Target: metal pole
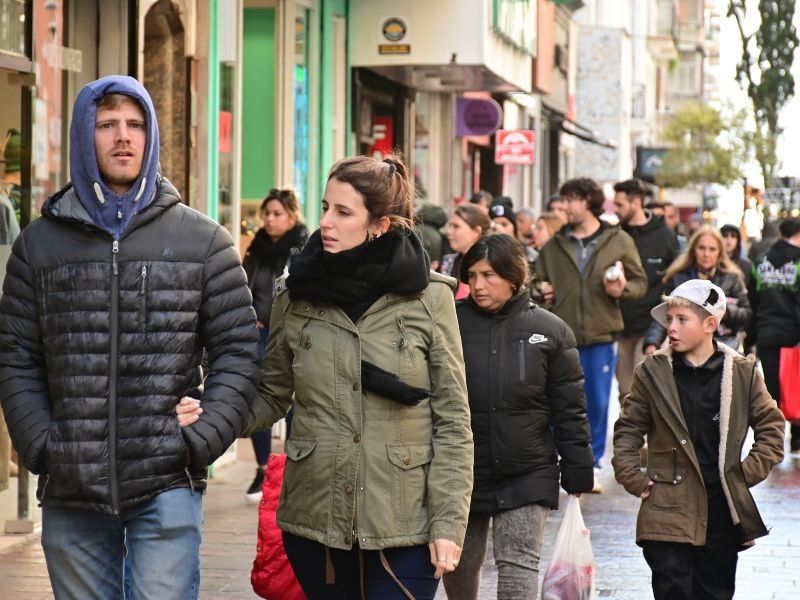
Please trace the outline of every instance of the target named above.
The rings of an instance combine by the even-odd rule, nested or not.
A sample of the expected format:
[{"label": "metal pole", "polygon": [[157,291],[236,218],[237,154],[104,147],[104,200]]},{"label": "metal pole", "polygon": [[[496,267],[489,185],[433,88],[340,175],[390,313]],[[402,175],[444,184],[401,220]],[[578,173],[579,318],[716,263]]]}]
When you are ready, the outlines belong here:
[{"label": "metal pole", "polygon": [[5,524],[5,533],[10,534],[25,534],[33,532],[33,522],[29,517],[29,472],[20,464],[18,468],[18,489],[17,498],[18,502],[17,513],[17,520],[8,520]]}]

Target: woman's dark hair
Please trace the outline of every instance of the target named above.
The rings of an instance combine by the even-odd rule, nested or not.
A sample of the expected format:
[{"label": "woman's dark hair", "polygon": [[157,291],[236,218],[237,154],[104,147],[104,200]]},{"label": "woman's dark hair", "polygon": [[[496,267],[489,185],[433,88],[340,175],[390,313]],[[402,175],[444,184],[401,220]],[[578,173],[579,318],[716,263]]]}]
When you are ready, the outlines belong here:
[{"label": "woman's dark hair", "polygon": [[574,196],[587,201],[589,209],[596,218],[604,213],[603,205],[605,201],[605,197],[603,192],[599,185],[593,180],[588,178],[576,178],[565,182],[559,190],[560,197],[565,201],[567,196]]},{"label": "woman's dark hair", "polygon": [[328,180],[332,179],[349,184],[363,197],[371,223],[385,216],[389,218],[391,229],[398,228],[413,229],[413,185],[409,177],[408,169],[399,154],[392,154],[381,160],[366,156],[358,156],[345,158],[334,164],[328,175]]},{"label": "woman's dark hair", "polygon": [[727,224],[720,227],[720,234],[724,237],[731,235],[737,239],[736,248],[735,246],[734,256],[738,257],[741,250],[742,238],[740,229],[733,225]]},{"label": "woman's dark hair", "polygon": [[302,215],[300,209],[299,202],[294,190],[289,188],[284,189],[272,188],[260,206],[259,213],[263,213],[266,209],[269,201],[278,201],[290,216],[293,216],[297,219],[298,223],[302,222]]},{"label": "woman's dark hair", "polygon": [[529,278],[527,256],[521,243],[512,236],[503,233],[490,235],[480,238],[467,252],[461,260],[459,276],[462,282],[468,283],[469,275],[469,268],[481,260],[487,260],[497,275],[511,283],[515,292],[522,288]]}]

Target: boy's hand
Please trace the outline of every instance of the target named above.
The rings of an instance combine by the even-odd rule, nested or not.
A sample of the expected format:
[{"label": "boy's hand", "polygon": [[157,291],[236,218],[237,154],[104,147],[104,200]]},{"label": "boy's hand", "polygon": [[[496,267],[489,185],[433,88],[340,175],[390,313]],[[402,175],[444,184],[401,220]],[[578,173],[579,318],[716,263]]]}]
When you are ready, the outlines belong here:
[{"label": "boy's hand", "polygon": [[640,495],[640,496],[643,500],[648,498],[650,494],[650,489],[654,484],[655,483],[651,480],[647,483],[647,487]]}]

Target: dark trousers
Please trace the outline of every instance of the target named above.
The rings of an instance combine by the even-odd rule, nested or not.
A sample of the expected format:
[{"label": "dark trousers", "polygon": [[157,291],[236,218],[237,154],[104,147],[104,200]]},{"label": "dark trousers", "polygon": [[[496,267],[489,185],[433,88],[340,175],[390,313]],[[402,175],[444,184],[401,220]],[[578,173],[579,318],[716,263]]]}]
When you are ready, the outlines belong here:
[{"label": "dark trousers", "polygon": [[[284,532],[283,539],[285,550],[296,577],[308,600],[357,600],[362,598],[362,576],[365,600],[406,600],[407,597],[381,563],[379,551],[363,551],[356,547],[349,550],[328,549],[333,569],[334,583],[326,583],[326,551],[322,544]],[[413,596],[415,600],[433,600],[440,580],[434,578],[435,569],[431,562],[430,551],[427,545],[387,549],[383,552],[394,574]]]},{"label": "dark trousers", "polygon": [[723,492],[719,485],[707,485],[709,504],[707,536],[705,547],[682,543],[647,541],[642,543],[645,559],[652,570],[652,586],[655,600],[730,600],[734,597],[738,550],[741,544],[737,530],[733,525]]}]

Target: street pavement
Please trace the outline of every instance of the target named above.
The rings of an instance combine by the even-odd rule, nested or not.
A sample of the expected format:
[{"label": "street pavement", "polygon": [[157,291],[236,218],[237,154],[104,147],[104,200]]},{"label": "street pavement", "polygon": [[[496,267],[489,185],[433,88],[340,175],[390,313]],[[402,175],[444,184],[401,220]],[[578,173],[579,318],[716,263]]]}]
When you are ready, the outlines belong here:
[{"label": "street pavement", "polygon": [[[257,597],[251,590],[249,577],[256,546],[257,506],[244,503],[243,492],[253,476],[254,464],[249,443],[240,443],[238,462],[217,470],[205,498],[205,531],[201,550],[202,574],[200,598],[205,600],[252,599]],[[758,541],[756,546],[740,555],[736,598],[744,600],[795,600],[800,597],[800,458],[787,458],[772,474],[768,480],[753,490],[763,518],[772,529],[771,535]],[[598,597],[619,600],[639,600],[651,598],[649,570],[634,542],[638,500],[628,495],[614,482],[611,467],[605,467],[601,476],[605,492],[597,495],[583,495],[581,501],[585,522],[590,529],[597,566],[596,578]],[[34,600],[52,598],[38,535],[34,534],[0,554],[0,600]],[[563,511],[553,511],[548,521],[542,555],[541,574],[545,571]],[[495,598],[496,575],[490,548],[484,568],[480,599]],[[441,588],[436,600],[444,600],[446,596]],[[562,495],[562,507],[567,500]]]}]

